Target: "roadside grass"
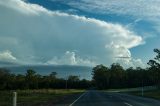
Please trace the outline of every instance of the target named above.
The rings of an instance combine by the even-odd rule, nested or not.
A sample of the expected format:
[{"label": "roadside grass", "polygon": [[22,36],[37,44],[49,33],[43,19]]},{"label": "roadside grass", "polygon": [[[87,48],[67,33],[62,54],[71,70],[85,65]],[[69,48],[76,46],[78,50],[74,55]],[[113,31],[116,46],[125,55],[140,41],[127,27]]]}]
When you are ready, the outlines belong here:
[{"label": "roadside grass", "polygon": [[[156,90],[144,91],[143,97],[153,98],[159,100],[160,100],[160,89],[158,89]],[[126,92],[129,94],[138,96],[142,96],[142,92],[140,91],[133,91],[131,92]]]},{"label": "roadside grass", "polygon": [[[39,90],[16,90],[17,94],[18,94],[17,101],[18,106],[33,106],[37,105],[41,103],[45,103],[52,100],[57,101],[62,97],[73,94],[82,93],[86,90],[67,89],[69,90],[63,89],[41,89]],[[0,106],[12,106],[12,103],[13,91],[0,91]]]},{"label": "roadside grass", "polygon": [[[124,93],[137,96],[142,96],[142,93],[141,88],[126,88],[122,89],[112,89],[104,90],[104,92],[111,92]],[[146,97],[155,99],[160,100],[160,89],[150,89],[148,90],[144,90],[143,97]]]},{"label": "roadside grass", "polygon": [[128,88],[124,88],[122,89],[112,89],[102,90],[105,92],[123,92],[128,91]]}]

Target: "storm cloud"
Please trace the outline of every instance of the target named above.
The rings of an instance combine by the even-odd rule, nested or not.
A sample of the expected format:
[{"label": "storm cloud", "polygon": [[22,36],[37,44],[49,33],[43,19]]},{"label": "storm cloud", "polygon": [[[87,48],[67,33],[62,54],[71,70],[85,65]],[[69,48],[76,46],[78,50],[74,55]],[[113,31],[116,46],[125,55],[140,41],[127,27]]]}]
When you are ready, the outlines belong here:
[{"label": "storm cloud", "polygon": [[[127,56],[132,57],[129,49],[130,49],[144,43],[143,39],[138,35],[134,32],[119,24],[111,23],[99,20],[92,18],[88,18],[76,15],[72,15],[65,13],[54,11],[48,10],[41,6],[35,4],[27,3],[23,1],[19,0],[1,0],[0,3],[0,49],[1,52],[0,57],[0,61],[7,61],[3,57],[4,51],[8,51],[8,58],[16,59],[16,62],[20,62],[24,64],[56,64],[79,65],[83,65],[92,66],[96,64],[103,64],[108,65],[114,62],[120,61],[115,58],[117,56]],[[130,63],[134,62],[132,58],[129,60],[124,60],[120,62],[126,62],[132,66]]]}]

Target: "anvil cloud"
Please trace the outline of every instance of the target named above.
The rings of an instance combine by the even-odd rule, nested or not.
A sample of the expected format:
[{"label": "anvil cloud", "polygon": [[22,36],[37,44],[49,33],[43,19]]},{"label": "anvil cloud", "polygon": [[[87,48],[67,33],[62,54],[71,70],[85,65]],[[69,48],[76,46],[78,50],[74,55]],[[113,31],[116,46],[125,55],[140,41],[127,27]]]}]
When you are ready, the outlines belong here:
[{"label": "anvil cloud", "polygon": [[[21,0],[1,0],[0,3],[0,61],[8,61],[10,57],[10,59],[16,62],[24,64],[48,64],[83,65],[92,66],[96,64],[103,64],[108,65],[114,62],[119,61],[114,57],[121,56],[127,56],[132,57],[129,49],[130,49],[144,43],[142,37],[122,25],[108,22],[92,18],[88,18],[81,16],[76,15],[72,15],[65,13],[54,11],[48,10],[41,6],[35,4],[27,3]],[[125,64],[129,64],[130,66],[134,66],[135,59],[130,59],[121,61],[121,63]],[[140,59],[138,61],[140,66],[143,64]],[[7,58],[2,58],[5,56],[9,56]],[[5,51],[7,51],[7,55],[6,55]]]}]

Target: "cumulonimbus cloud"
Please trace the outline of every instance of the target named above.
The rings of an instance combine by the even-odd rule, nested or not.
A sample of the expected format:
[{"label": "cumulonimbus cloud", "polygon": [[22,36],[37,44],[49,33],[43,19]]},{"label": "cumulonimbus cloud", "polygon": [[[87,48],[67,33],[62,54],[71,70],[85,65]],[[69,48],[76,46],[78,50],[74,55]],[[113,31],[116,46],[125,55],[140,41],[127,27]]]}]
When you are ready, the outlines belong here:
[{"label": "cumulonimbus cloud", "polygon": [[[0,42],[0,50],[8,50],[12,51],[19,60],[24,61],[30,63],[48,63],[46,62],[54,63],[53,61],[55,57],[61,57],[65,58],[66,51],[71,51],[68,53],[76,53],[74,52],[70,52],[75,50],[78,58],[75,59],[76,65],[80,65],[86,62],[92,61],[90,65],[93,63],[101,64],[111,64],[112,62],[116,62],[115,56],[125,56],[131,55],[129,49],[139,45],[143,43],[143,41],[141,37],[132,31],[131,31],[119,24],[115,24],[95,19],[91,18],[88,18],[76,15],[70,15],[66,13],[62,13],[55,11],[50,11],[38,5],[34,4],[27,3],[23,1],[19,0],[5,0],[0,2],[0,17],[0,38],[6,39],[6,42]],[[9,41],[14,38],[14,43]],[[72,61],[74,60],[68,59],[68,61]],[[73,62],[65,62],[69,64]],[[61,61],[56,63],[61,64]]]}]

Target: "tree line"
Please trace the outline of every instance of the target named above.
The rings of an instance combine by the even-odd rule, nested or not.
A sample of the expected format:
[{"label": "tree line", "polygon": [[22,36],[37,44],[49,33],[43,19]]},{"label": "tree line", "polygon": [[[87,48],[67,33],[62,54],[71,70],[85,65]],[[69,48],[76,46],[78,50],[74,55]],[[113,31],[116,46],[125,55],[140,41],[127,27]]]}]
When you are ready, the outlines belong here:
[{"label": "tree line", "polygon": [[160,50],[158,49],[154,49],[155,54],[156,52],[156,56],[153,60],[149,60],[149,61],[147,64],[150,66],[146,68],[143,68],[139,67],[135,68],[131,67],[126,69],[124,69],[121,65],[117,63],[113,63],[110,67],[107,67],[103,65],[97,65],[97,66],[93,68],[93,74],[92,72],[93,77],[93,81],[96,87],[100,89],[118,88],[128,88],[135,87],[148,86],[152,86],[152,85],[160,87]]},{"label": "tree line", "polygon": [[138,67],[136,68],[131,67],[126,69],[124,68],[119,64],[118,63],[114,63],[109,67],[102,65],[98,65],[93,68],[92,75],[92,80],[90,81],[85,79],[81,79],[77,76],[72,75],[68,76],[69,77],[65,79],[63,78],[58,78],[56,72],[52,72],[51,74],[47,75],[42,75],[35,73],[37,72],[31,69],[27,70],[26,74],[25,75],[19,74],[11,74],[9,70],[2,68],[0,68],[0,90],[4,90],[25,89],[50,89],[48,88],[57,89],[86,89],[91,87],[95,87],[99,89],[121,88],[128,88],[144,86],[150,86],[155,85],[160,87],[160,50],[158,49],[153,49],[156,54],[155,58],[149,61],[148,63],[149,67],[145,68]]},{"label": "tree line", "polygon": [[91,82],[85,79],[81,79],[77,76],[72,75],[68,76],[69,77],[65,79],[63,78],[58,78],[56,75],[58,74],[55,72],[50,73],[52,74],[46,75],[45,76],[35,73],[37,72],[31,69],[27,70],[26,74],[24,75],[20,74],[16,75],[17,74],[11,74],[9,70],[2,68],[0,68],[0,90],[6,90],[23,89],[56,89],[87,89],[91,84]]}]

